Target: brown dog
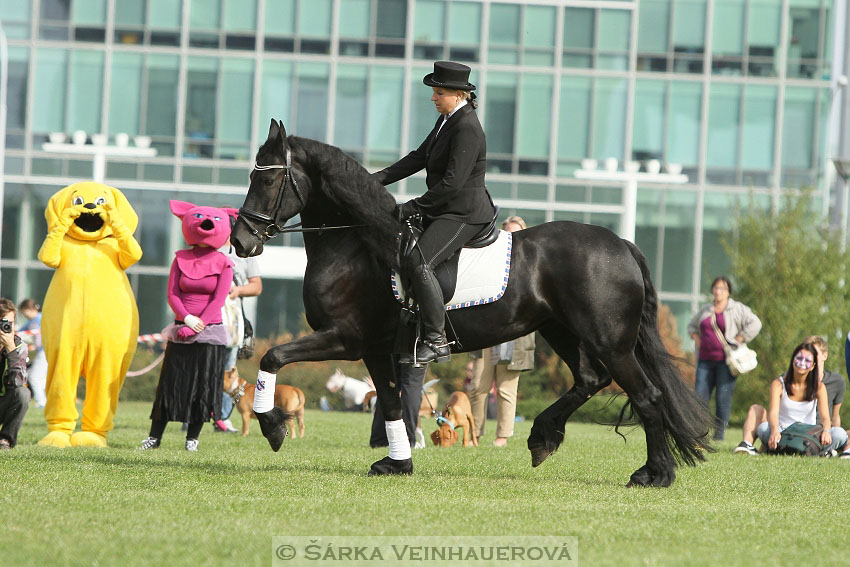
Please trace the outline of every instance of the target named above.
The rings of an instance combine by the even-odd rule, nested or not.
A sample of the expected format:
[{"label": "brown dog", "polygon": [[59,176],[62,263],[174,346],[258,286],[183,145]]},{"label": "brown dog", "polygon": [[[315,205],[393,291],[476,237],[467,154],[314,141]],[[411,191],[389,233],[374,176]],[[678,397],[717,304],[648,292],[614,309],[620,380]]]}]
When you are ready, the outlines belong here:
[{"label": "brown dog", "polygon": [[[224,383],[224,391],[232,397],[236,408],[242,418],[242,436],[248,436],[250,418],[256,419],[253,408],[255,385],[247,382],[240,378],[237,372],[225,372]],[[303,439],[305,430],[304,417],[305,396],[302,390],[296,387],[288,385],[275,385],[274,405],[296,419],[298,423],[298,432]],[[293,439],[298,437],[292,418],[285,422]]]},{"label": "brown dog", "polygon": [[460,391],[455,391],[449,399],[444,408],[442,418],[438,420],[440,427],[432,433],[431,438],[434,444],[441,447],[449,447],[455,445],[458,439],[456,428],[463,427],[463,447],[467,447],[471,438],[472,446],[478,446],[478,442],[470,402],[466,394]]}]

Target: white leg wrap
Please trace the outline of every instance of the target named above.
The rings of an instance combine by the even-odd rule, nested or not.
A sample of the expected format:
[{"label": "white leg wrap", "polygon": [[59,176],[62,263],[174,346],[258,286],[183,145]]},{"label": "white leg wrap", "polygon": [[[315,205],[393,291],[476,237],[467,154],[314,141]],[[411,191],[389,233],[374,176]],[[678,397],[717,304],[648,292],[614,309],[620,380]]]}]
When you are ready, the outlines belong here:
[{"label": "white leg wrap", "polygon": [[403,460],[410,459],[412,455],[411,450],[410,443],[406,432],[406,428],[403,420],[397,420],[395,421],[389,421],[385,422],[385,426],[389,445],[389,458],[396,460]]},{"label": "white leg wrap", "polygon": [[256,386],[253,404],[253,410],[257,413],[264,413],[272,410],[274,406],[274,396],[276,381],[276,374],[269,373],[260,370],[257,377]]}]

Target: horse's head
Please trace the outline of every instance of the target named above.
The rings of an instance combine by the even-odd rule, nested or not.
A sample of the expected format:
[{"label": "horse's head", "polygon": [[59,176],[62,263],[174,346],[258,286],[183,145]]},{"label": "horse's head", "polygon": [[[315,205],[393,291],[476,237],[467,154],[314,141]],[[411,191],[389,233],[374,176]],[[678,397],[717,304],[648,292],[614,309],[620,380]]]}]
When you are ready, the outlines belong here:
[{"label": "horse's head", "polygon": [[257,153],[255,166],[250,175],[250,183],[247,194],[231,236],[231,241],[238,256],[242,257],[255,256],[260,254],[266,241],[280,232],[285,222],[300,212],[305,205],[306,176],[295,173],[292,161],[292,152],[287,140],[286,132],[282,123],[272,119],[268,137]]}]

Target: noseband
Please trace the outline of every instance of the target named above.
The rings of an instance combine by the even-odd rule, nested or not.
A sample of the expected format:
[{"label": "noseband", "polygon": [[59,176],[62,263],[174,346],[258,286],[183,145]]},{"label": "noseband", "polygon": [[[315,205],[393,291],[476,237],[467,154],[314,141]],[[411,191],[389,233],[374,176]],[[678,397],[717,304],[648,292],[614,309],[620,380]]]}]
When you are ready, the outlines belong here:
[{"label": "noseband", "polygon": [[[244,217],[252,235],[260,239],[264,242],[278,234],[288,232],[295,232],[301,223],[287,227],[278,222],[287,183],[290,182],[293,190],[303,207],[305,202],[294,177],[291,172],[292,168],[291,151],[286,147],[285,164],[255,165],[253,170],[264,171],[275,169],[284,169],[284,177],[279,187],[270,215],[248,209],[242,206],[239,210],[240,216]],[[251,223],[246,221],[252,221],[266,225],[261,234]]]}]

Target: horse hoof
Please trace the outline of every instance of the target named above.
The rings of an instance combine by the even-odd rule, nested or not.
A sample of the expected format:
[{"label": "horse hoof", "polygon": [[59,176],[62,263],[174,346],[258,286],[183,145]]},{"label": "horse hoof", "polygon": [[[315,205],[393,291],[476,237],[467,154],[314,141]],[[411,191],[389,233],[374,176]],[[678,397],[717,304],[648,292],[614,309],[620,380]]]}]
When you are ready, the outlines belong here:
[{"label": "horse hoof", "polygon": [[386,457],[372,464],[368,476],[404,475],[411,475],[413,472],[412,458],[401,460],[395,460],[388,457]]},{"label": "horse hoof", "polygon": [[537,467],[547,459],[553,452],[545,447],[547,446],[541,445],[542,446],[529,447],[531,454],[532,464],[533,469]]},{"label": "horse hoof", "polygon": [[288,433],[285,423],[289,416],[284,411],[275,406],[271,411],[262,413],[256,414],[263,434],[267,439],[273,451],[276,452],[280,449]]},{"label": "horse hoof", "polygon": [[668,487],[672,485],[675,479],[675,473],[673,470],[651,471],[648,466],[643,466],[632,474],[630,480],[626,485],[627,488],[652,486],[657,487]]}]

